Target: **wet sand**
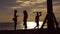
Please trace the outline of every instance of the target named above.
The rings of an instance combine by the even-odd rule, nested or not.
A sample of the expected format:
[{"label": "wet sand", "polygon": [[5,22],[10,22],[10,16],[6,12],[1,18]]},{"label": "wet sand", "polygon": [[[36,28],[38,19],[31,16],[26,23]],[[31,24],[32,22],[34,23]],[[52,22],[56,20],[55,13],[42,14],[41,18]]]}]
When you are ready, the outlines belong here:
[{"label": "wet sand", "polygon": [[49,30],[47,29],[28,29],[22,30],[23,29],[19,30],[15,30],[17,31],[11,30],[0,30],[0,34],[60,34],[60,29]]}]

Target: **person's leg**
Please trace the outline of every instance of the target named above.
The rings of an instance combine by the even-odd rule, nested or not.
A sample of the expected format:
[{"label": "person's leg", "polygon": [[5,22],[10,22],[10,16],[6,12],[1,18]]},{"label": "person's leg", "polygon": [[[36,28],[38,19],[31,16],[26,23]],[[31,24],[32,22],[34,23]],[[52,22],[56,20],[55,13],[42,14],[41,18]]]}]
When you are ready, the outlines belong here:
[{"label": "person's leg", "polygon": [[17,21],[16,23],[15,21],[15,28],[14,29],[16,30]]},{"label": "person's leg", "polygon": [[25,19],[26,18],[23,19],[24,23],[23,24],[25,29],[25,24],[26,26],[25,22],[26,24]]},{"label": "person's leg", "polygon": [[25,25],[25,29],[27,29],[27,25]]},{"label": "person's leg", "polygon": [[26,27],[25,27],[27,30],[27,18],[26,21]]},{"label": "person's leg", "polygon": [[26,29],[26,22],[24,22],[24,26]]},{"label": "person's leg", "polygon": [[39,23],[38,21],[37,26],[39,29]]},{"label": "person's leg", "polygon": [[36,21],[36,26],[33,28],[36,29],[37,25],[37,23]]},{"label": "person's leg", "polygon": [[27,19],[25,19],[25,29],[27,29]]}]

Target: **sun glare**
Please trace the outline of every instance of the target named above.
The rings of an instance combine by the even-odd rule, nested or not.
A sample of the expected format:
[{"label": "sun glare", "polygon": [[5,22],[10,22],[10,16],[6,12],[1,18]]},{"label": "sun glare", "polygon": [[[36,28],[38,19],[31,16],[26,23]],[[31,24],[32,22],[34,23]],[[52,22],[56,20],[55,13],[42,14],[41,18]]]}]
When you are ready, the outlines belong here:
[{"label": "sun glare", "polygon": [[[36,23],[34,22],[27,22],[27,25],[28,29],[33,29],[36,25]],[[43,22],[39,22],[39,26],[40,28]]]}]

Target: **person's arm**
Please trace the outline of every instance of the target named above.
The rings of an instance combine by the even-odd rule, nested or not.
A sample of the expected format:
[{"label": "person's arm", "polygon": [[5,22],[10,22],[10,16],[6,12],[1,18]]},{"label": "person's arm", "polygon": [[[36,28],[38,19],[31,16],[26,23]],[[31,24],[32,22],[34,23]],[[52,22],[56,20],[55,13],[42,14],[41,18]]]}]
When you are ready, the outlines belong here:
[{"label": "person's arm", "polygon": [[39,16],[43,15],[41,14],[43,13],[39,12]]}]

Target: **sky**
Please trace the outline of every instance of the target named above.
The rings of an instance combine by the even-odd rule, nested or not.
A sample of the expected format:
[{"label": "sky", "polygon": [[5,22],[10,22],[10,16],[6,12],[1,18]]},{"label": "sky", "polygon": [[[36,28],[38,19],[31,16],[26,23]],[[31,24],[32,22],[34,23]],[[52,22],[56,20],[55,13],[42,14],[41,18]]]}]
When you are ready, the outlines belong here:
[{"label": "sky", "polygon": [[[42,12],[42,17],[41,15],[39,20],[42,21],[43,21],[46,15],[47,11],[47,0],[0,0],[0,22],[13,22],[12,17],[13,19],[13,15],[15,8],[18,12],[17,15],[19,15],[18,20],[18,22],[23,22],[23,10],[26,10],[28,13],[28,21],[34,21],[35,19],[36,14],[32,12]],[[58,22],[60,21],[60,0],[53,0],[53,11],[55,15]]]}]

